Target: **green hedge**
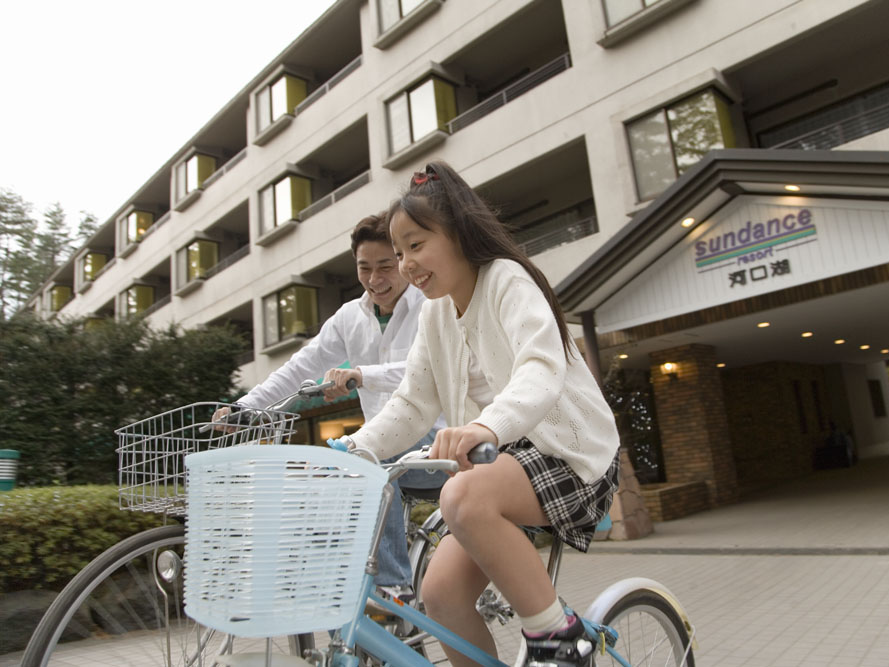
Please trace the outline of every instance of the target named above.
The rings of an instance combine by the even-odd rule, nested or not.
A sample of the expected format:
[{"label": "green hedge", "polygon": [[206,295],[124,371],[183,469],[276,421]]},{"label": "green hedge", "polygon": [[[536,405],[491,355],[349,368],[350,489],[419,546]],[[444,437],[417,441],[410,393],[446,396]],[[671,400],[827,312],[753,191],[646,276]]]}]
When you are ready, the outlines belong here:
[{"label": "green hedge", "polygon": [[37,589],[60,590],[80,570],[96,556],[117,542],[140,531],[164,524],[161,516],[139,512],[122,511],[118,508],[117,486],[87,486],[24,488],[0,493],[0,595],[13,591]]}]

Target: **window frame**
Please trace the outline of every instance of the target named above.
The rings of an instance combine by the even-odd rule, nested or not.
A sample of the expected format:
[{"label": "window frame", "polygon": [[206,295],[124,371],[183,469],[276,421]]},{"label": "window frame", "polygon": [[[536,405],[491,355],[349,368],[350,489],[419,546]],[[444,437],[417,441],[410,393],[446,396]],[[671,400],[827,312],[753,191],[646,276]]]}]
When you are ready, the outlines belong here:
[{"label": "window frame", "polygon": [[[47,289],[47,310],[51,313],[57,313],[64,309],[64,307],[74,299],[74,291],[71,286],[59,283],[55,283]],[[59,296],[63,291],[67,291],[67,295],[62,297],[63,301],[58,304]]]},{"label": "window frame", "polygon": [[[265,145],[290,125],[296,116],[299,105],[310,96],[311,77],[293,68],[280,65],[251,93],[254,136],[252,141],[256,145]],[[275,116],[274,111],[274,89],[279,83],[291,79],[298,85],[302,85],[302,91],[297,91],[296,96],[300,99],[286,100],[285,105],[286,110]],[[285,99],[290,92],[285,85]],[[268,122],[264,123],[266,112],[268,116]]]},{"label": "window frame", "polygon": [[371,2],[377,36],[374,42],[374,47],[383,50],[388,48],[399,40],[443,6],[445,0],[420,0],[414,8],[405,13],[401,5],[401,0],[395,0],[399,6],[399,18],[388,26],[383,26],[383,12],[381,6],[382,0],[375,0]]},{"label": "window frame", "polygon": [[[260,305],[262,315],[263,353],[272,354],[280,349],[303,341],[311,335],[321,325],[320,310],[320,291],[318,287],[301,282],[294,277],[292,281],[274,291],[263,296]],[[306,322],[303,330],[290,333],[283,332],[281,326],[281,304],[283,293],[290,289],[305,290],[311,293],[313,300],[309,307],[313,311],[314,322]],[[269,322],[270,310],[274,308],[274,322]],[[274,327],[274,339],[269,335]]]},{"label": "window frame", "polygon": [[609,48],[620,43],[663,19],[668,15],[697,0],[657,0],[639,11],[627,16],[613,25],[609,23],[608,12],[606,5],[607,0],[601,0],[599,4],[602,14],[604,32],[597,42],[602,48]]},{"label": "window frame", "polygon": [[[121,314],[126,318],[137,316],[145,312],[158,301],[157,292],[157,286],[144,283],[133,283],[120,293]],[[130,307],[130,293],[132,289],[151,289],[151,303],[141,310],[131,312]]]},{"label": "window frame", "polygon": [[[266,245],[283,234],[291,231],[300,220],[300,213],[314,203],[315,179],[294,169],[290,169],[279,175],[257,191],[258,225],[258,235],[257,244]],[[300,179],[305,182],[304,187],[308,188],[308,203],[297,211],[293,200],[294,182],[290,182],[290,209],[291,217],[284,219],[279,219],[279,190],[284,181],[295,178]],[[271,210],[271,226],[268,226],[269,220],[268,214]]]},{"label": "window frame", "polygon": [[[678,127],[675,123],[671,125],[670,112],[696,97],[710,92],[714,101],[714,112],[722,141],[722,148],[729,148],[738,146],[735,127],[731,115],[732,97],[712,82],[708,85],[698,87],[681,96],[676,97],[641,114],[637,114],[623,121],[623,132],[628,151],[629,161],[632,172],[634,193],[637,202],[648,202],[656,198],[678,180],[686,170],[692,167],[697,162],[684,166],[680,165],[678,160],[674,129]],[[654,117],[660,117],[665,131],[666,144],[669,148],[669,157],[673,178],[660,190],[643,192],[640,186],[636,155],[632,131],[633,127]],[[719,106],[724,105],[723,114]]]},{"label": "window frame", "polygon": [[[447,124],[459,115],[457,90],[460,84],[436,66],[401,88],[394,94],[386,96],[382,101],[384,118],[384,139],[389,156],[382,165],[389,169],[396,169],[427,149],[444,141],[449,135]],[[412,95],[431,82],[433,86],[432,98],[435,104],[436,124],[435,128],[418,137],[415,136],[415,125]],[[396,144],[393,140],[396,128],[393,119],[393,104],[399,100],[404,100],[404,128],[410,141],[405,145],[399,145],[396,149]],[[452,108],[448,110],[450,117],[442,116],[439,107],[439,93],[435,88],[439,84],[448,88]]]},{"label": "window frame", "polygon": [[[213,151],[207,149],[194,147],[184,157],[175,163],[172,169],[172,193],[174,201],[174,209],[180,212],[184,210],[200,197],[207,182],[222,169],[222,156]],[[207,171],[206,164],[201,166],[201,159],[212,160],[212,169]],[[194,183],[190,184],[193,172]],[[195,159],[199,162],[194,162],[194,167],[191,166]]]}]

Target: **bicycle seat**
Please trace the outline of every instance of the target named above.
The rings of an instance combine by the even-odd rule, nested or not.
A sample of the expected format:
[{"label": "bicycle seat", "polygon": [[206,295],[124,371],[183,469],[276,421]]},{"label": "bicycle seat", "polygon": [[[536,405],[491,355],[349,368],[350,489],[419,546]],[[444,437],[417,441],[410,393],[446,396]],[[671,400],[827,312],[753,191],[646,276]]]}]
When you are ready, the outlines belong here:
[{"label": "bicycle seat", "polygon": [[441,487],[424,488],[410,487],[406,487],[400,483],[399,486],[403,495],[412,497],[416,499],[437,502],[439,499]]}]

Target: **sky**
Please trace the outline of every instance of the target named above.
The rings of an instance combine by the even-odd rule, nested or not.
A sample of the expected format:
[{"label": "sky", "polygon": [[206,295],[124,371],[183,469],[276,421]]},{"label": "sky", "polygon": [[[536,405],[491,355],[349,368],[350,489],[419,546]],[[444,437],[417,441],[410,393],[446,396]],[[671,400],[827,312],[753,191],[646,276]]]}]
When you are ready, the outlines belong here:
[{"label": "sky", "polygon": [[73,229],[84,211],[94,214],[102,224],[216,113],[333,3],[329,0],[7,0],[0,9],[0,188],[11,189],[33,205],[32,216],[42,221],[43,213],[53,202],[60,202]]}]

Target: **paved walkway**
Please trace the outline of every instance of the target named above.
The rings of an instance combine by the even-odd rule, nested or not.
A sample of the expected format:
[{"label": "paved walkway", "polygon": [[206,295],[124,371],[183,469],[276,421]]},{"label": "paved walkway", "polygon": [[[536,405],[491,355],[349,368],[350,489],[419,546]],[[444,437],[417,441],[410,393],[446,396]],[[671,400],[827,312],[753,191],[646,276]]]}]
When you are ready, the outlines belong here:
[{"label": "paved walkway", "polygon": [[[624,577],[645,576],[662,582],[680,599],[696,629],[698,667],[775,666],[889,667],[889,458],[865,459],[852,469],[822,471],[730,506],[655,525],[655,533],[637,541],[594,543],[589,555],[566,549],[558,589],[569,604],[582,611],[607,585]],[[502,642],[501,659],[512,658],[514,623],[498,631]],[[65,664],[96,665],[98,653]],[[0,657],[0,667],[17,666],[17,655]]]},{"label": "paved walkway", "polygon": [[748,665],[784,667],[830,665],[836,667],[889,667],[889,458],[862,460],[855,468],[821,471],[776,490],[761,493],[738,504],[655,525],[655,533],[637,541],[596,543],[588,555],[567,551],[560,584],[568,603],[580,607],[611,581],[628,576],[646,576],[664,583],[682,602],[697,630],[697,665],[729,667]]}]

